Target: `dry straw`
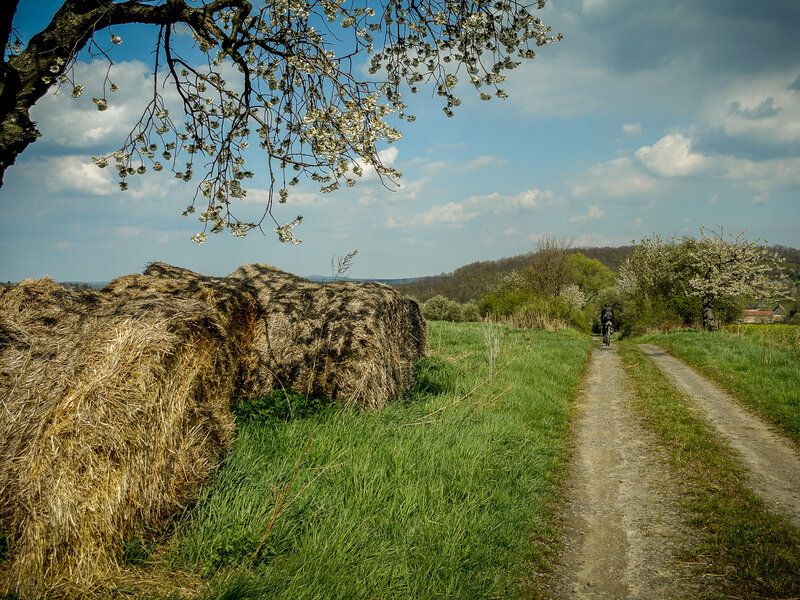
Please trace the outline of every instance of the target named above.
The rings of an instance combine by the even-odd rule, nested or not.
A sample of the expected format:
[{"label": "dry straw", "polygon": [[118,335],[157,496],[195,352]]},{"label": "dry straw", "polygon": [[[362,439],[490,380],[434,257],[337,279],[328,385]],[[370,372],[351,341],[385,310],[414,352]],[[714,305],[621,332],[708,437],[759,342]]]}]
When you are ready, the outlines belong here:
[{"label": "dry straw", "polygon": [[229,275],[227,279],[239,281],[252,291],[258,302],[260,318],[255,340],[258,364],[252,389],[244,392],[250,393],[283,387],[368,408],[376,408],[404,391],[411,382],[413,363],[423,356],[426,345],[426,326],[418,305],[388,286],[377,283],[338,282],[326,285],[316,284],[266,265],[244,265]]},{"label": "dry straw", "polygon": [[9,559],[0,566],[0,589],[31,598],[47,595],[77,597],[110,584],[120,575],[119,553],[126,539],[160,523],[198,490],[231,444],[234,427],[230,399],[285,387],[374,408],[402,392],[410,382],[413,362],[425,351],[425,325],[417,306],[384,285],[344,283],[321,286],[261,264],[242,267],[226,278],[212,278],[157,262],[140,275],[125,276],[112,282],[101,292],[67,290],[48,279],[25,282],[0,291],[0,531],[10,539]]}]

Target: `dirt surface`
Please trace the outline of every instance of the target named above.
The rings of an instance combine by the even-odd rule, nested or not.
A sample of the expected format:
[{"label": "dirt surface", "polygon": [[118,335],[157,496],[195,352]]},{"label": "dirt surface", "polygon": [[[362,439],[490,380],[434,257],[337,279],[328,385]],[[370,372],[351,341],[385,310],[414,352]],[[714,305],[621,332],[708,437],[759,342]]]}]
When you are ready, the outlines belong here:
[{"label": "dirt surface", "polygon": [[665,464],[665,459],[632,414],[630,406],[632,395],[621,361],[613,345],[609,349],[598,344],[593,351],[576,422],[572,473],[567,488],[567,504],[563,518],[563,552],[549,584],[553,597],[559,599],[648,599],[652,600],[696,597],[703,582],[691,573],[691,566],[679,562],[674,556],[691,542],[681,523],[677,495],[679,484]]},{"label": "dirt surface", "polygon": [[782,436],[758,416],[745,409],[717,386],[656,346],[642,343],[639,348],[652,360],[677,389],[690,396],[703,417],[714,426],[730,445],[738,451],[749,472],[749,486],[765,500],[768,508],[789,518],[796,526],[800,527],[800,455],[794,442]]}]

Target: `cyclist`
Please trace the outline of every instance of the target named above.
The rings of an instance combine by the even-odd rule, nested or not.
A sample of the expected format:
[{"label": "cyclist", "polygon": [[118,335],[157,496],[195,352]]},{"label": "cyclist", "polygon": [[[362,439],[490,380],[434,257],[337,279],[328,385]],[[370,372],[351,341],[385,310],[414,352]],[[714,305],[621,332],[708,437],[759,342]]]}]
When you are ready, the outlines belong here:
[{"label": "cyclist", "polygon": [[612,332],[613,330],[614,318],[614,314],[612,309],[610,303],[606,303],[601,311],[601,329],[603,336],[604,341],[608,346],[607,338],[611,336],[607,336],[607,329],[610,325]]}]

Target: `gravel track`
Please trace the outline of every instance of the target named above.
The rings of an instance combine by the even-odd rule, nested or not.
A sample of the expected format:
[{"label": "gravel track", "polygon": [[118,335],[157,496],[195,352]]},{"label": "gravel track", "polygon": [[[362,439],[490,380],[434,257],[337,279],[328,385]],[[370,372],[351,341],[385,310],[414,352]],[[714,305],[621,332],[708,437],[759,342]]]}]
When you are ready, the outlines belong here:
[{"label": "gravel track", "polygon": [[[690,548],[695,536],[684,526],[679,501],[681,485],[666,464],[665,456],[647,431],[642,428],[630,407],[634,396],[620,358],[613,345],[609,349],[598,343],[593,350],[578,409],[574,430],[572,470],[566,488],[566,501],[562,516],[562,553],[552,574],[547,579],[547,590],[555,600],[698,598],[709,592],[703,579],[692,574],[690,566],[675,559],[679,552]],[[800,454],[797,443],[777,433],[773,427],[739,404],[716,385],[655,345],[643,344],[638,346],[680,391],[688,395],[698,418],[708,421],[739,455],[749,473],[749,486],[764,499],[768,508],[785,516],[800,528]]]},{"label": "gravel track", "polygon": [[800,453],[795,442],[776,432],[774,427],[755,414],[743,407],[719,387],[658,347],[650,344],[640,344],[639,349],[649,357],[676,388],[689,396],[701,414],[740,455],[749,472],[749,486],[766,502],[768,509],[787,517],[795,526],[800,527]]},{"label": "gravel track", "polygon": [[598,345],[593,351],[575,425],[574,452],[571,475],[567,488],[567,504],[563,516],[563,553],[549,584],[553,597],[559,599],[637,598],[653,600],[696,597],[698,581],[692,577],[690,565],[681,564],[674,556],[689,543],[679,517],[678,494],[679,484],[665,464],[665,459],[647,433],[639,425],[629,406],[633,397],[619,356],[613,347]]}]

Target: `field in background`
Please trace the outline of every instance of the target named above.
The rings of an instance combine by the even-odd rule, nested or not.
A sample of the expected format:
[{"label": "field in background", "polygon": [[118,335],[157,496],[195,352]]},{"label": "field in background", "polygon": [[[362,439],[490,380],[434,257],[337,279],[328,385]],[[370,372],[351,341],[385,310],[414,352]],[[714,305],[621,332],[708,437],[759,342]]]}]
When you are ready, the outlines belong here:
[{"label": "field in background", "polygon": [[212,482],[175,525],[173,536],[160,544],[134,539],[127,545],[130,564],[175,572],[199,573],[210,583],[205,596],[221,598],[229,594],[291,599],[458,598],[511,598],[523,595],[521,584],[542,559],[545,546],[534,541],[551,539],[550,516],[561,471],[565,465],[570,412],[590,350],[590,338],[572,331],[523,331],[485,324],[430,322],[429,331],[430,356],[417,365],[417,383],[408,396],[373,412],[323,407],[313,414],[284,419],[242,420],[234,447]]},{"label": "field in background", "polygon": [[645,342],[657,344],[695,367],[706,376],[720,384],[741,401],[749,405],[769,420],[778,425],[796,440],[800,442],[800,350],[798,346],[799,325],[754,325],[750,326],[731,326],[728,330],[710,333],[699,331],[678,331],[665,334],[652,334],[633,339],[632,342]]},{"label": "field in background", "polygon": [[757,339],[764,343],[783,349],[792,349],[800,352],[800,326],[789,324],[777,324],[734,324],[725,326],[725,331],[738,336]]}]

